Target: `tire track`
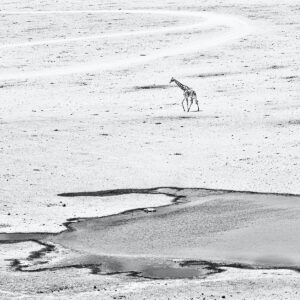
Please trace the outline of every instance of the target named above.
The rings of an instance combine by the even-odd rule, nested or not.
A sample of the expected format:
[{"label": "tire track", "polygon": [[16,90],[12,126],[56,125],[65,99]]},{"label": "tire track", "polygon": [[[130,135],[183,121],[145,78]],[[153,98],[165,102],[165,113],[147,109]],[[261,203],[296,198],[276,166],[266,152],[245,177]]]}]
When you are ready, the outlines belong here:
[{"label": "tire track", "polygon": [[134,55],[127,59],[117,60],[107,62],[108,59],[81,64],[75,64],[65,67],[57,67],[32,71],[16,72],[0,74],[0,80],[20,80],[36,78],[52,77],[92,72],[93,73],[110,70],[118,70],[150,62],[157,59],[184,54],[194,53],[201,50],[205,50],[240,38],[252,32],[252,27],[247,20],[234,16],[209,12],[172,11],[168,10],[98,10],[94,11],[86,10],[79,10],[77,11],[5,11],[1,11],[0,15],[16,15],[71,14],[102,14],[106,13],[115,14],[154,14],[183,17],[199,17],[199,22],[192,24],[145,30],[139,30],[132,32],[126,32],[105,34],[82,37],[73,37],[65,39],[44,40],[42,41],[18,43],[14,44],[0,45],[0,49],[38,46],[48,44],[54,44],[76,42],[106,38],[140,36],[173,32],[181,32],[202,29],[214,28],[220,26],[230,28],[226,33],[222,32],[216,35],[202,39],[202,44],[198,41],[184,45],[169,49],[164,49],[152,52],[152,53],[142,57]]}]

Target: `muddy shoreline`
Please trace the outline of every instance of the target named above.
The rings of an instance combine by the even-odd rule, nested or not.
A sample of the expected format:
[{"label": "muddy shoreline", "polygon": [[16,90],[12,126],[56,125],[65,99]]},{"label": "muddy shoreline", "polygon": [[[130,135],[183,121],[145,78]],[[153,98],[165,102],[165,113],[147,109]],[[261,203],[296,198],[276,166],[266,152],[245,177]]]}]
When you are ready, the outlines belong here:
[{"label": "muddy shoreline", "polygon": [[[74,234],[81,231],[85,227],[89,228],[83,235],[88,235],[90,230],[99,231],[99,239],[103,238],[101,232],[115,227],[119,227],[141,219],[146,221],[145,227],[150,225],[152,219],[159,218],[160,214],[164,219],[173,214],[180,214],[194,204],[193,211],[200,205],[211,202],[214,197],[225,201],[227,197],[262,197],[262,201],[269,201],[268,197],[274,198],[279,197],[298,199],[300,195],[260,193],[222,190],[170,187],[156,187],[147,189],[130,189],[108,190],[92,192],[66,193],[60,194],[61,197],[76,197],[83,196],[88,197],[121,196],[125,194],[162,194],[173,198],[171,204],[158,207],[152,210],[148,208],[139,208],[125,211],[119,214],[101,217],[85,218],[74,218],[67,220],[63,225],[67,229],[57,233],[14,233],[0,234],[0,243],[18,243],[32,241],[40,244],[42,248],[29,254],[27,260],[30,264],[25,264],[16,258],[12,259],[11,264],[13,270],[25,272],[37,272],[49,270],[57,270],[67,268],[89,268],[93,274],[126,274],[133,276],[156,279],[201,278],[224,271],[223,268],[258,269],[286,269],[300,272],[299,265],[281,263],[269,261],[259,263],[239,261],[231,261],[224,258],[210,259],[190,256],[181,256],[177,253],[167,253],[162,256],[155,254],[134,252],[127,255],[126,251],[110,255],[115,249],[124,247],[123,243],[107,252],[99,247],[97,251],[87,252],[88,245],[77,248],[79,243],[85,245],[86,241],[81,241],[80,236],[76,243],[67,244],[68,239],[74,240]],[[56,250],[56,244],[83,253],[71,262],[62,260],[55,264],[47,260],[47,254]],[[127,235],[132,235],[129,230]],[[40,263],[41,258],[45,259]],[[100,221],[101,226],[97,225]]]}]

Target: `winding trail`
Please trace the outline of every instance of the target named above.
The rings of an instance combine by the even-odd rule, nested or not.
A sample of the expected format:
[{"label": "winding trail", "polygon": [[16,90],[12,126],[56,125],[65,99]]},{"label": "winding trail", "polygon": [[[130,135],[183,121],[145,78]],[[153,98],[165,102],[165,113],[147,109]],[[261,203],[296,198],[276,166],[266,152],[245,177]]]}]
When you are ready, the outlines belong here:
[{"label": "winding trail", "polygon": [[82,64],[75,64],[65,67],[57,67],[48,69],[0,74],[0,80],[16,80],[67,75],[78,73],[98,72],[110,70],[117,70],[146,63],[161,58],[191,53],[217,46],[240,38],[251,33],[253,28],[247,20],[235,16],[206,12],[175,11],[165,10],[78,10],[74,11],[1,11],[0,15],[23,15],[74,14],[150,14],[185,17],[196,17],[200,19],[198,23],[191,24],[144,30],[131,31],[116,33],[104,34],[81,37],[73,37],[65,39],[58,39],[0,45],[0,49],[6,49],[20,47],[29,47],[54,44],[77,42],[88,40],[94,40],[106,38],[112,38],[149,35],[173,32],[189,31],[197,29],[204,29],[215,28],[218,26],[229,28],[225,33],[223,31],[218,34],[211,36],[201,40],[201,44],[197,41],[171,49],[164,49],[152,52],[146,56],[140,56],[134,55],[127,59],[108,61],[105,59]]}]

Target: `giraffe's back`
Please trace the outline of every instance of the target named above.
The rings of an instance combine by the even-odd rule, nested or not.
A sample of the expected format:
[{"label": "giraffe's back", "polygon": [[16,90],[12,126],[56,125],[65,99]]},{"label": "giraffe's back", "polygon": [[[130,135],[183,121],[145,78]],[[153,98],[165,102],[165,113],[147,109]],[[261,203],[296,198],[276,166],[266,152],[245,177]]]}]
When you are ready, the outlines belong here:
[{"label": "giraffe's back", "polygon": [[192,89],[188,88],[190,89],[187,89],[184,93],[185,96],[191,97],[195,97],[196,96],[196,92]]}]

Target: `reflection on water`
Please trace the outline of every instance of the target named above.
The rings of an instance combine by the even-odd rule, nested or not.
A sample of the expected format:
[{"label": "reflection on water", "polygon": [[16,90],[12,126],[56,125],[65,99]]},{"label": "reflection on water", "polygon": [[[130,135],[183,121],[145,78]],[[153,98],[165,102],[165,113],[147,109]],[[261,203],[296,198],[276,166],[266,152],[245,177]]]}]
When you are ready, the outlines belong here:
[{"label": "reflection on water", "polygon": [[197,268],[183,267],[173,267],[161,265],[162,266],[146,266],[141,272],[141,276],[156,279],[178,279],[189,278],[189,279],[202,277],[207,276],[208,271],[200,268],[196,269]]},{"label": "reflection on water", "polygon": [[102,262],[101,266],[102,272],[107,273],[111,272],[118,273],[135,273],[135,275],[147,278],[158,279],[181,279],[186,278],[190,279],[195,278],[203,278],[210,274],[220,272],[220,270],[211,268],[208,264],[202,264],[190,266],[182,266],[178,263],[172,260],[155,259],[143,258],[105,257],[101,258]]},{"label": "reflection on water", "polygon": [[89,266],[93,273],[102,274],[118,274],[123,273],[135,276],[154,279],[183,279],[204,278],[211,274],[218,273],[222,271],[221,269],[208,263],[200,262],[198,264],[186,265],[175,261],[177,260],[171,260],[159,258],[131,257],[104,256],[88,255],[83,255],[72,262],[73,261],[68,260],[67,264],[66,261],[61,261],[58,265],[50,266],[50,268],[61,268],[74,266],[79,267]]}]

